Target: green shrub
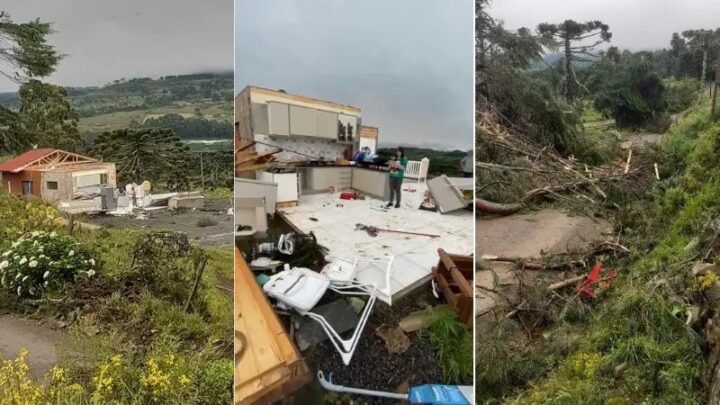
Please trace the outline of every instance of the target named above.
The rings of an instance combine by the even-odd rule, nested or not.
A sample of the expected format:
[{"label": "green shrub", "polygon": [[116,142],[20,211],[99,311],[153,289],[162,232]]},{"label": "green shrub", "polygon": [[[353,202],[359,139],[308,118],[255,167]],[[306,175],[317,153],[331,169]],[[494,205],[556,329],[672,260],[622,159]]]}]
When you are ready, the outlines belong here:
[{"label": "green shrub", "polygon": [[96,271],[96,261],[85,248],[71,237],[59,234],[55,232],[35,231],[24,235],[11,244],[11,248],[0,254],[0,280],[2,287],[14,292],[19,296],[41,296],[44,291],[56,289],[65,282],[73,282],[79,277],[92,277]]}]

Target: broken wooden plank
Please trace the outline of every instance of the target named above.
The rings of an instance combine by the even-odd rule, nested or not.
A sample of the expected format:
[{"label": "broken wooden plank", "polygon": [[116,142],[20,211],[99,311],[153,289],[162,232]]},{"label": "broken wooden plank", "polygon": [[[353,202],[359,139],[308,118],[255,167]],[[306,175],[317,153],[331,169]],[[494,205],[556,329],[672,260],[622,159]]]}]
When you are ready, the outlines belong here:
[{"label": "broken wooden plank", "polygon": [[236,249],[235,256],[235,324],[236,334],[235,345],[245,347],[235,360],[235,404],[270,403],[285,396],[310,381],[311,377],[308,368],[290,339],[272,308],[267,298],[255,279],[240,251]]}]

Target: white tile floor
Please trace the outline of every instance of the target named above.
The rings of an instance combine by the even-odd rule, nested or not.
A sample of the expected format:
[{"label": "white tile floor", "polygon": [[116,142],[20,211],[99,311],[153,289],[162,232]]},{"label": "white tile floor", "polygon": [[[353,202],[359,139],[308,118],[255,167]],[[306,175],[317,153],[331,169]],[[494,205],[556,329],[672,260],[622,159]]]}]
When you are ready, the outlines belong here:
[{"label": "white tile floor", "polygon": [[[471,255],[474,247],[473,234],[474,223],[472,213],[467,211],[459,211],[443,215],[418,209],[427,189],[425,185],[410,182],[403,185],[402,207],[382,210],[386,202],[368,197],[364,200],[340,200],[339,193],[301,196],[297,207],[281,209],[282,214],[298,229],[306,233],[313,231],[321,244],[329,249],[329,255],[334,257],[389,258],[395,256],[391,285],[392,299],[396,300],[429,279],[432,267],[438,263],[437,249],[442,248],[451,253]],[[364,266],[355,277],[362,282],[371,282],[379,286],[384,286],[384,264],[379,263],[373,266]],[[371,237],[364,231],[354,231],[357,223],[383,228],[441,235],[437,238],[380,232],[377,237]],[[415,192],[405,191],[414,188]],[[388,297],[382,297],[386,302]]]}]

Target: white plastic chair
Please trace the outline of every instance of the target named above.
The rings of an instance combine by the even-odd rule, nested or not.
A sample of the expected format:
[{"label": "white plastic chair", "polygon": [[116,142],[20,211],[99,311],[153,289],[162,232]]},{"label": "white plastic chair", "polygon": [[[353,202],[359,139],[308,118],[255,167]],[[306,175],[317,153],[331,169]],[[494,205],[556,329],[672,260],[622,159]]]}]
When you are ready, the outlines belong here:
[{"label": "white plastic chair", "polygon": [[[331,342],[340,355],[345,365],[349,365],[353,355],[373,307],[377,299],[377,292],[380,291],[390,297],[390,275],[394,258],[390,259],[386,272],[385,286],[381,287],[359,283],[355,278],[359,258],[349,260],[345,259],[335,259],[319,273],[306,268],[296,268],[290,269],[289,265],[285,264],[285,270],[272,276],[263,288],[268,295],[276,299],[282,306],[294,309],[300,314],[316,321],[328,336]],[[350,338],[344,340],[322,315],[312,312],[312,308],[317,304],[328,289],[344,295],[360,295],[369,296],[354,332]]]}]

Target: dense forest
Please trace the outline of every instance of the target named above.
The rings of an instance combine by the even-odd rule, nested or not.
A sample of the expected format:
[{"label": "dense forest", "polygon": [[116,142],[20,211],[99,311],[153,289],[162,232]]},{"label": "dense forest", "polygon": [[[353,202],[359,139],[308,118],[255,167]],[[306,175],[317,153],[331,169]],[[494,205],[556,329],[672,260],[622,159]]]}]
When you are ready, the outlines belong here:
[{"label": "dense forest", "polygon": [[[499,257],[479,246],[478,280],[487,272],[491,281],[478,288],[478,294],[495,298],[477,317],[477,396],[479,403],[717,403],[720,389],[718,374],[717,306],[719,245],[718,240],[720,166],[716,155],[720,141],[716,88],[720,66],[720,29],[688,26],[683,32],[667,33],[666,48],[631,52],[614,45],[613,27],[602,20],[537,22],[537,26],[510,30],[488,10],[490,1],[476,2],[476,79],[477,234],[497,250],[500,238],[529,240],[536,229],[544,229],[541,240],[555,240],[565,227],[581,229],[573,236],[576,246],[540,251],[538,256]],[[593,235],[577,224],[588,220],[590,230],[607,226],[605,233]],[[503,235],[483,235],[487,228],[502,230]],[[563,223],[562,227],[544,220],[549,216]],[[512,233],[517,223],[524,224],[518,236]]]},{"label": "dense forest", "polygon": [[149,128],[156,127],[172,129],[181,139],[232,139],[233,130],[231,121],[221,121],[209,120],[202,116],[195,116],[186,118],[178,114],[166,114],[156,118],[150,118],[141,123],[131,122],[129,127],[136,127]]}]

